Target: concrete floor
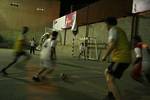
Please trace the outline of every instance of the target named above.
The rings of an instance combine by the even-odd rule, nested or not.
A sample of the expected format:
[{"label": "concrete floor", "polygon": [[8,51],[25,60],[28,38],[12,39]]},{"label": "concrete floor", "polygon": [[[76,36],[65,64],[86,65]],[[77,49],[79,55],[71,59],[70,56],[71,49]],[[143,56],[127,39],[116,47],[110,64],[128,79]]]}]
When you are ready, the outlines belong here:
[{"label": "concrete floor", "polygon": [[[39,58],[38,51],[27,64],[25,67],[23,63],[18,63],[8,70],[9,75],[7,76],[2,76],[0,73],[0,100],[101,100],[102,97],[104,97],[107,91],[107,88],[105,80],[103,73],[107,63],[103,63],[95,61],[88,61],[80,60],[76,58],[72,58],[68,56],[58,53],[58,58],[57,65],[56,69],[52,75],[49,75],[48,80],[47,80],[43,82],[36,82],[32,81],[32,77],[39,69],[40,68],[39,63]],[[122,78],[119,82],[117,81],[124,99],[125,100],[150,100],[150,87],[146,86],[143,85],[131,79],[130,74],[131,66],[124,74]],[[12,52],[12,50],[4,49],[0,49],[0,69],[1,69],[9,63],[13,57]],[[64,73],[68,75],[69,79],[66,81],[62,81],[60,78],[60,73]]]}]

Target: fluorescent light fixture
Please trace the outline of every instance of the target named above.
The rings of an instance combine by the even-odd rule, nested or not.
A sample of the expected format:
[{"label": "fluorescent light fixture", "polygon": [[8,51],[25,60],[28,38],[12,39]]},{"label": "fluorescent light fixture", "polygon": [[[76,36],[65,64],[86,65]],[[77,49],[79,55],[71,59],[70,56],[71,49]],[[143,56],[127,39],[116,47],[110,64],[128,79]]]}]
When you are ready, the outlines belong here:
[{"label": "fluorescent light fixture", "polygon": [[37,11],[44,11],[46,9],[42,8],[36,8]]},{"label": "fluorescent light fixture", "polygon": [[10,6],[18,7],[20,4],[21,3],[13,2],[9,4],[11,5]]}]

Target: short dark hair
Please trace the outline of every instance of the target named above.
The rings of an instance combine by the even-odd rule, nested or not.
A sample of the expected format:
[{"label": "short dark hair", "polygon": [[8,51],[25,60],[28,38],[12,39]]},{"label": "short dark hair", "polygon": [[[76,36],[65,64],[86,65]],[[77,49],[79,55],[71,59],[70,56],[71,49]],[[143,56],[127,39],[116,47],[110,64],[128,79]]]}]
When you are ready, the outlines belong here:
[{"label": "short dark hair", "polygon": [[29,29],[27,26],[23,26],[22,31],[23,34],[27,33]]},{"label": "short dark hair", "polygon": [[107,24],[112,25],[117,25],[117,21],[116,17],[107,17],[105,21]]},{"label": "short dark hair", "polygon": [[57,31],[53,31],[52,34],[52,36],[57,37],[58,33]]},{"label": "short dark hair", "polygon": [[52,34],[52,40],[56,40],[58,33],[57,31],[53,31]]},{"label": "short dark hair", "polygon": [[137,35],[133,37],[133,46],[135,46],[140,42],[142,42],[142,40],[140,36],[138,35]]},{"label": "short dark hair", "polygon": [[142,42],[141,36],[137,35],[133,37],[133,40],[138,42]]}]

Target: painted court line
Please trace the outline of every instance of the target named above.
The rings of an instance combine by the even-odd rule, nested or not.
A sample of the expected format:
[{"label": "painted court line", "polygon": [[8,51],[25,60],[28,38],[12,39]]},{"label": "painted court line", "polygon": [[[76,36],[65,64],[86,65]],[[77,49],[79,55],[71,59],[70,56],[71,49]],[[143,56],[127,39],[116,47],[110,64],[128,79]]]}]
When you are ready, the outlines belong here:
[{"label": "painted court line", "polygon": [[10,78],[0,78],[0,81],[6,80],[10,80]]}]

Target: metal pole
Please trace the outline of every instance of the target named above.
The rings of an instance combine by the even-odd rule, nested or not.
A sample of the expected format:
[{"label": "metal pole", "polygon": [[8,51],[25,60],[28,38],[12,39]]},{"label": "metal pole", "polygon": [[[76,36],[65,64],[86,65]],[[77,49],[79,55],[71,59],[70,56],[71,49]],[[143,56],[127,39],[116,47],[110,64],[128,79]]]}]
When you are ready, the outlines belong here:
[{"label": "metal pole", "polygon": [[89,57],[89,52],[88,43],[88,38],[89,40],[88,36],[89,34],[89,26],[88,17],[89,13],[88,15],[89,11],[89,5],[87,5],[86,20],[86,25],[87,23],[86,27],[86,31],[85,38],[87,38],[86,40],[85,41],[86,53],[86,59],[90,58]]},{"label": "metal pole", "polygon": [[65,28],[64,37],[64,45],[66,45],[66,30]]},{"label": "metal pole", "polygon": [[131,47],[133,47],[133,37],[137,35],[138,35],[139,21],[139,16],[134,14],[132,18],[132,22],[131,31]]}]

